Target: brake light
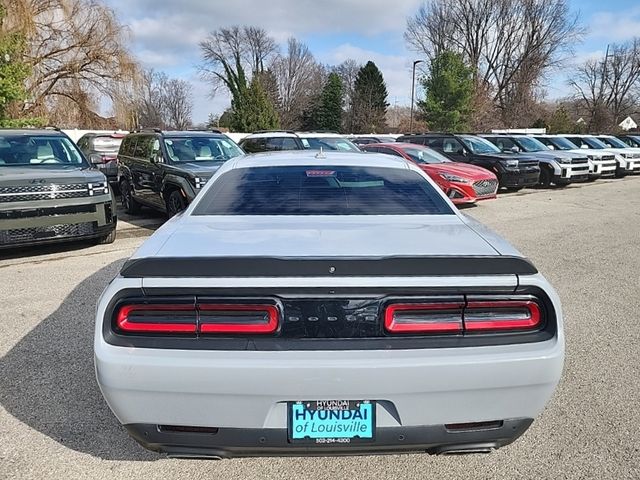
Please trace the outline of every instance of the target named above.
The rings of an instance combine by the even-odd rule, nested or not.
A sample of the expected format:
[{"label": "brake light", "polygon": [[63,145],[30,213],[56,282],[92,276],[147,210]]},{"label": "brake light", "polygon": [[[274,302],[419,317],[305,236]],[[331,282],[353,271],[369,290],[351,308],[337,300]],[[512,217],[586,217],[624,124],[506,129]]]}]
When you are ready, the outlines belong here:
[{"label": "brake light", "polygon": [[226,304],[204,304],[199,306],[200,319],[199,331],[204,334],[209,333],[224,333],[261,334],[272,333],[278,328],[278,309],[273,305],[248,305]]},{"label": "brake light", "polygon": [[124,332],[137,333],[195,333],[197,330],[197,317],[195,309],[193,305],[128,305],[122,306],[118,312],[116,320],[117,327]]},{"label": "brake light", "polygon": [[500,299],[474,300],[466,302],[420,303],[412,304],[404,303],[387,305],[384,315],[384,325],[387,332],[394,333],[453,334],[533,330],[541,326],[543,318],[539,304],[532,300],[526,299],[520,300]]},{"label": "brake light", "polygon": [[121,306],[117,312],[115,322],[118,330],[125,333],[141,333],[194,334],[198,333],[207,334],[265,334],[272,333],[277,330],[279,322],[279,311],[275,305],[237,304],[134,304]]},{"label": "brake light", "polygon": [[464,313],[464,327],[466,331],[516,330],[529,329],[537,328],[541,322],[541,317],[540,308],[537,303],[532,301],[508,300],[502,301],[472,301],[467,304]]},{"label": "brake light", "polygon": [[388,305],[385,311],[384,325],[386,330],[392,333],[462,333],[463,329],[462,310],[463,312],[464,302],[451,302],[447,303],[396,304]]}]

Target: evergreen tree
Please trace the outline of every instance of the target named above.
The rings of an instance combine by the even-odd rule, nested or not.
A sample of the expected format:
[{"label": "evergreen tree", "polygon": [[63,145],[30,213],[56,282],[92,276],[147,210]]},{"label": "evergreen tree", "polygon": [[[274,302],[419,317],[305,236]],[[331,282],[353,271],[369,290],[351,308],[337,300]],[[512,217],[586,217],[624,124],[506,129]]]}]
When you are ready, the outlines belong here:
[{"label": "evergreen tree", "polygon": [[470,115],[472,111],[473,93],[473,71],[466,66],[461,55],[450,51],[444,51],[434,58],[431,64],[429,75],[421,81],[426,94],[424,101],[418,102],[418,107],[431,130],[447,132],[464,131],[468,129]]},{"label": "evergreen tree", "polygon": [[343,111],[342,109],[343,99],[343,88],[340,76],[336,73],[330,73],[320,96],[319,103],[316,113],[316,119],[315,123],[317,129],[339,132],[341,128]]},{"label": "evergreen tree", "polygon": [[354,133],[379,133],[386,131],[386,111],[388,106],[387,99],[388,94],[382,73],[371,60],[359,70],[355,80],[353,97],[352,102],[353,126]]},{"label": "evergreen tree", "polygon": [[576,130],[576,126],[571,120],[567,111],[564,106],[560,105],[555,111],[549,120],[548,133],[561,133],[572,133]]},{"label": "evergreen tree", "polygon": [[258,79],[254,77],[246,90],[242,92],[238,99],[232,101],[233,116],[231,125],[233,130],[240,132],[250,132],[260,130],[267,130],[279,128],[279,121],[277,113],[273,105]]},{"label": "evergreen tree", "polygon": [[[24,99],[25,95],[24,83],[30,72],[28,65],[22,61],[25,44],[25,38],[21,35],[17,33],[10,33],[0,30],[0,122],[6,122],[7,107],[13,102]],[[6,12],[4,6],[0,5],[0,26],[2,25]]]}]

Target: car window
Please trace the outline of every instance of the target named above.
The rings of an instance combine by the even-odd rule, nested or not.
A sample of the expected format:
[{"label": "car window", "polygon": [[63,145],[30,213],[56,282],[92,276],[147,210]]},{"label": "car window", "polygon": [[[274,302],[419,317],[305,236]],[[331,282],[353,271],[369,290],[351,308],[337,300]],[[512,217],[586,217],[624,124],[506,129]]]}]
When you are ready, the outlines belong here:
[{"label": "car window", "polygon": [[256,153],[265,151],[266,147],[265,144],[266,142],[264,138],[254,138],[252,139],[243,139],[241,142],[241,147],[248,153]]},{"label": "car window", "polygon": [[501,153],[500,149],[490,142],[483,138],[469,135],[460,136],[465,145],[472,153],[477,154],[484,154]]},{"label": "car window", "polygon": [[295,138],[289,137],[270,137],[266,139],[265,147],[266,151],[273,151],[294,150],[298,150],[299,148],[298,144]]},{"label": "car window", "polygon": [[139,136],[136,144],[133,156],[140,160],[144,160],[148,161],[150,158],[151,147],[151,143],[154,137],[150,136]]},{"label": "car window", "polygon": [[300,138],[305,149],[319,150],[321,148],[324,150],[359,152],[360,150],[353,143],[346,139],[338,137],[309,137],[305,138]]},{"label": "car window", "polygon": [[404,158],[401,154],[390,148],[381,147],[379,150],[380,152],[385,154],[395,156]]},{"label": "car window", "polygon": [[411,159],[417,163],[422,164],[434,164],[447,163],[452,161],[443,155],[436,151],[430,148],[419,146],[414,147],[402,147],[403,152],[408,155]]},{"label": "car window", "polygon": [[605,144],[607,147],[614,148],[627,148],[629,147],[625,143],[618,139],[613,137],[598,137],[598,140]]},{"label": "car window", "polygon": [[123,139],[122,137],[104,136],[98,136],[93,138],[93,150],[98,152],[102,152],[113,153],[118,151]]},{"label": "car window", "polygon": [[207,136],[178,136],[163,139],[170,157],[173,162],[197,162],[204,161],[223,162],[243,154],[242,150],[231,140],[225,137]]},{"label": "car window", "polygon": [[[442,151],[445,153],[462,154],[464,148],[460,142],[453,138],[446,138],[442,140]],[[430,143],[429,146],[433,146]]]},{"label": "car window", "polygon": [[219,177],[205,194],[194,210],[193,215],[410,215],[453,214],[452,210],[441,196],[424,177],[412,170],[368,167],[334,166],[319,166],[256,167],[231,170]]},{"label": "car window", "polygon": [[511,139],[503,137],[487,137],[486,139],[493,143],[495,145],[501,150],[509,150],[516,146],[514,142]]},{"label": "car window", "polygon": [[442,149],[443,147],[443,138],[441,138],[435,137],[437,138],[428,137],[424,143],[424,145],[429,146],[427,147],[438,149]]},{"label": "car window", "polygon": [[87,166],[86,162],[73,142],[66,137],[62,136],[42,135],[0,135],[0,167],[21,166],[37,166],[45,168],[47,166]]}]

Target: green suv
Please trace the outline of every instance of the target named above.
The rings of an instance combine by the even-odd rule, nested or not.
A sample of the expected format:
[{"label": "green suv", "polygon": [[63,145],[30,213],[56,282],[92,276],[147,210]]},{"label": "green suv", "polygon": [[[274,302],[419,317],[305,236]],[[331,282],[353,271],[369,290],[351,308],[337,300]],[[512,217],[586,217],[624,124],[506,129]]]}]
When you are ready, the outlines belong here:
[{"label": "green suv", "polygon": [[128,214],[137,214],[142,205],[165,212],[171,217],[185,209],[215,172],[225,161],[244,154],[237,144],[219,131],[163,131],[154,129],[134,132],[125,137],[118,152],[119,174],[119,183],[123,206]]},{"label": "green suv", "polygon": [[0,248],[10,248],[63,241],[91,239],[101,243],[113,243],[116,233],[116,206],[104,174],[92,168],[72,141],[61,131],[54,129],[0,129]]}]

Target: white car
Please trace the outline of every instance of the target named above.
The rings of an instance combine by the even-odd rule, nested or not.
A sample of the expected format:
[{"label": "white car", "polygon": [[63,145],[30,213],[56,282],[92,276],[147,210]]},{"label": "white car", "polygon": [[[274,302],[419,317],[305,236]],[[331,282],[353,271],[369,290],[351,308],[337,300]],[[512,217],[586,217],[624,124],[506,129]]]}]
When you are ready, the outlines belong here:
[{"label": "white car", "polygon": [[592,135],[565,135],[564,137],[582,149],[589,150],[600,151],[614,154],[617,163],[616,176],[622,177],[633,172],[636,168],[636,164],[640,164],[640,153],[630,152],[625,148],[611,148]]},{"label": "white car", "polygon": [[501,237],[459,212],[421,168],[403,159],[381,154],[297,151],[250,155],[230,160],[221,167],[186,211],[167,222],[141,246],[103,293],[97,308],[94,348],[97,379],[105,399],[119,421],[145,447],[174,456],[210,458],[261,455],[321,455],[396,452],[460,453],[485,452],[509,444],[524,433],[550,400],[563,369],[564,343],[562,312],[557,294],[535,267]]},{"label": "white car", "polygon": [[589,162],[589,177],[591,181],[601,177],[615,177],[618,164],[614,153],[603,151],[581,148],[564,137],[559,135],[533,135],[533,137],[541,142],[552,150],[561,151],[572,154],[587,155]]},{"label": "white car", "polygon": [[627,158],[631,158],[634,159],[632,173],[636,174],[640,173],[640,148],[628,145],[620,139],[614,136],[610,135],[598,135],[596,138],[610,148],[622,149],[625,154]]}]

